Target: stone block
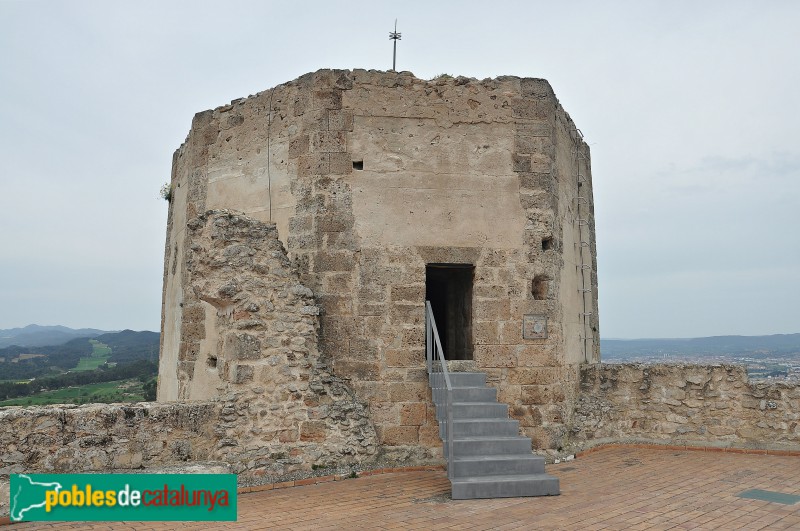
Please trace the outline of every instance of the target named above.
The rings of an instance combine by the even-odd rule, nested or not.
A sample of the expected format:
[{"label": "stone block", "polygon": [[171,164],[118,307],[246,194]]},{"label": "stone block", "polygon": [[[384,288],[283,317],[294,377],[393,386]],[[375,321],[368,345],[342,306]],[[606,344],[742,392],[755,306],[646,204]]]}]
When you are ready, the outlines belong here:
[{"label": "stone block", "polygon": [[552,120],[555,116],[555,111],[554,102],[548,99],[546,100],[526,98],[514,98],[511,100],[512,114],[514,118],[518,118],[536,120]]},{"label": "stone block", "polygon": [[417,349],[387,349],[384,353],[385,364],[389,367],[417,367],[425,363],[424,352]]},{"label": "stone block", "polygon": [[353,308],[352,297],[339,295],[320,295],[318,299],[324,313],[334,315],[351,315],[353,312]]},{"label": "stone block", "polygon": [[430,390],[427,382],[399,382],[397,383],[389,383],[389,395],[391,400],[395,402],[423,402],[430,399]]},{"label": "stone block", "polygon": [[553,171],[553,158],[549,154],[535,153],[530,156],[530,171],[540,173],[547,173]]},{"label": "stone block", "polygon": [[205,318],[205,308],[200,304],[186,304],[183,309],[183,313],[182,315],[184,322],[204,322]]},{"label": "stone block", "polygon": [[407,301],[420,303],[424,301],[425,297],[425,284],[418,284],[420,285],[406,286],[391,286],[391,301]]},{"label": "stone block", "polygon": [[563,370],[559,367],[520,367],[508,370],[507,378],[507,382],[512,384],[527,385],[546,385],[558,382],[563,378]]},{"label": "stone block", "polygon": [[389,305],[389,315],[390,319],[393,324],[410,325],[424,325],[424,305],[422,302],[416,303],[404,303],[394,303]]},{"label": "stone block", "polygon": [[518,136],[533,137],[545,137],[552,138],[554,131],[553,126],[549,123],[545,121],[527,121],[523,122],[517,122],[515,125],[515,133]]},{"label": "stone block", "polygon": [[381,442],[388,446],[415,445],[419,442],[419,428],[416,426],[393,426],[391,427],[384,427],[380,430]]},{"label": "stone block", "polygon": [[555,155],[554,148],[551,138],[548,136],[539,136],[517,135],[515,137],[515,152],[522,154],[528,154],[539,153],[547,155],[551,157]]},{"label": "stone block", "polygon": [[348,295],[352,294],[354,284],[351,273],[347,272],[344,273],[338,272],[323,274],[322,283],[322,292],[337,295]]},{"label": "stone block", "polygon": [[352,271],[355,265],[353,254],[345,251],[341,252],[337,252],[319,251],[314,258],[314,272],[344,271]]},{"label": "stone block", "polygon": [[298,177],[306,177],[318,175],[326,175],[330,173],[330,158],[328,153],[324,152],[315,152],[299,156],[297,160],[297,171]]},{"label": "stone block", "polygon": [[511,321],[504,321],[499,324],[499,343],[508,344],[514,344],[521,343],[523,339],[522,332],[522,321],[513,320]]},{"label": "stone block", "polygon": [[346,152],[346,133],[342,131],[318,131],[311,134],[311,148],[313,153],[341,153]]},{"label": "stone block", "polygon": [[473,333],[474,343],[477,345],[491,345],[500,343],[499,338],[499,325],[497,321],[477,321],[473,323]]},{"label": "stone block", "polygon": [[244,334],[229,334],[225,339],[225,353],[227,358],[233,360],[254,360],[260,358],[262,346],[260,341],[255,335]]},{"label": "stone block", "polygon": [[424,349],[425,345],[425,331],[424,326],[417,326],[419,327],[408,328],[404,328],[401,333],[401,345],[404,347],[419,347]]},{"label": "stone block", "polygon": [[197,341],[205,338],[205,327],[204,322],[183,322],[181,328],[181,341]]},{"label": "stone block", "polygon": [[376,344],[376,340],[372,338],[355,337],[350,340],[348,352],[348,356],[350,359],[362,361],[377,361],[379,358],[379,352]]},{"label": "stone block", "polygon": [[179,343],[178,360],[181,361],[196,361],[199,349],[199,341],[183,341]]},{"label": "stone block", "polygon": [[357,397],[374,404],[377,402],[388,402],[390,399],[389,389],[385,382],[375,382],[367,381],[363,382],[359,381],[355,381],[351,383],[356,390]]},{"label": "stone block", "polygon": [[520,193],[520,203],[523,209],[539,209],[544,210],[557,208],[558,198],[556,195],[545,191],[538,191],[538,190],[532,193]]},{"label": "stone block", "polygon": [[339,152],[330,153],[329,164],[330,174],[335,175],[347,175],[353,172],[353,165],[351,153]]},{"label": "stone block", "polygon": [[365,381],[377,381],[381,379],[381,374],[380,367],[377,363],[369,362],[341,360],[337,360],[335,364],[336,374],[341,377],[351,379]]},{"label": "stone block", "polygon": [[426,416],[426,410],[427,408],[425,403],[418,402],[416,403],[410,403],[402,404],[400,412],[400,425],[408,425],[419,426],[425,424]]},{"label": "stone block", "polygon": [[508,286],[484,284],[482,283],[474,286],[474,296],[480,298],[504,298],[509,296]]},{"label": "stone block", "polygon": [[517,366],[517,356],[516,347],[509,345],[476,345],[474,348],[474,359],[478,367],[513,367]]},{"label": "stone block", "polygon": [[322,232],[341,232],[352,228],[354,221],[352,214],[338,213],[328,213],[316,217],[316,229]]},{"label": "stone block", "polygon": [[350,110],[328,110],[328,130],[333,131],[353,131],[353,112]]},{"label": "stone block", "polygon": [[237,384],[241,384],[253,381],[254,373],[254,367],[250,365],[233,365],[234,374],[232,380],[233,383]]},{"label": "stone block", "polygon": [[563,390],[560,385],[523,385],[521,388],[521,400],[524,404],[535,405],[543,405],[563,402],[565,397]]},{"label": "stone block", "polygon": [[514,172],[531,172],[531,154],[524,154],[514,153],[512,157],[513,169]]},{"label": "stone block", "polygon": [[474,301],[473,311],[473,315],[476,320],[488,320],[492,321],[499,320],[507,320],[510,316],[510,301],[507,299],[478,299]]},{"label": "stone block", "polygon": [[309,442],[324,442],[326,438],[327,428],[324,421],[316,420],[310,420],[302,423],[300,429],[300,433],[299,437],[300,441]]},{"label": "stone block", "polygon": [[532,98],[543,99],[548,99],[553,100],[555,96],[551,86],[547,80],[539,78],[522,78],[520,81],[520,89],[523,96]]},{"label": "stone block", "polygon": [[440,432],[438,423],[434,421],[432,424],[424,425],[419,428],[419,444],[424,447],[440,448],[442,444],[442,441],[440,437]]},{"label": "stone block", "polygon": [[385,315],[386,311],[386,305],[382,303],[368,303],[360,302],[358,305],[358,316],[380,316]]},{"label": "stone block", "polygon": [[548,172],[528,172],[524,173],[518,173],[521,190],[526,190],[543,191],[553,193],[556,188],[556,181],[552,173]]},{"label": "stone block", "polygon": [[326,90],[318,90],[313,93],[312,102],[311,102],[314,109],[325,109],[330,110],[337,109],[341,109],[342,105],[342,91],[338,89],[328,89]]},{"label": "stone block", "polygon": [[290,159],[294,159],[304,155],[309,152],[310,141],[308,135],[301,135],[291,140],[289,146],[288,154]]},{"label": "stone block", "polygon": [[299,432],[297,428],[292,428],[280,431],[278,435],[278,440],[283,443],[292,442],[297,442],[299,438]]}]

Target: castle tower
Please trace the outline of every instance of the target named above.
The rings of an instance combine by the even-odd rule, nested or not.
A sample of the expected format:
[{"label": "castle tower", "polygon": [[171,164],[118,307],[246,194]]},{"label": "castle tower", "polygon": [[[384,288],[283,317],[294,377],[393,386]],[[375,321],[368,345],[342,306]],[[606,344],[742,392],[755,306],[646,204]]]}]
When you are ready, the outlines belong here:
[{"label": "castle tower", "polygon": [[536,449],[559,449],[567,437],[579,385],[579,365],[599,362],[596,255],[589,147],[545,80],[513,77],[479,80],[444,76],[427,82],[405,72],[319,70],[269,90],[196,115],[187,140],[174,154],[165,261],[159,401],[202,400],[254,388],[278,401],[292,399],[293,388],[308,380],[302,372],[322,362],[366,404],[381,446],[435,452],[441,445],[426,376],[424,302],[430,299],[448,358],[458,367],[483,371]]}]

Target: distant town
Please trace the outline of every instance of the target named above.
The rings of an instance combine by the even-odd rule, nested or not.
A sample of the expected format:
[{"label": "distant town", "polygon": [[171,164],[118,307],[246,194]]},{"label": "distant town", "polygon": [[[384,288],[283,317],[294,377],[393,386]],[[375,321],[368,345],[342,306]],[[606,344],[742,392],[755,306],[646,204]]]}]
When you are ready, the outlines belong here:
[{"label": "distant town", "polygon": [[645,339],[629,340],[615,339],[601,340],[601,358],[604,363],[659,363],[736,364],[746,366],[750,380],[785,381],[795,383],[800,382],[800,334],[781,334],[765,336],[723,336],[687,339]]}]

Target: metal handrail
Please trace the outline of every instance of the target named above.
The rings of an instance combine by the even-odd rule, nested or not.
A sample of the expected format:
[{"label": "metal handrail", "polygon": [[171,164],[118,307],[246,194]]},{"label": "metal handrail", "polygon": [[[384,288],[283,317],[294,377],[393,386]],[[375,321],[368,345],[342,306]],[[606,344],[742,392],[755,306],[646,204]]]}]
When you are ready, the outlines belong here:
[{"label": "metal handrail", "polygon": [[426,300],[425,307],[426,337],[426,361],[433,398],[437,409],[443,403],[445,410],[444,443],[447,449],[447,462],[448,478],[453,479],[453,444],[452,387],[447,364],[430,302]]}]

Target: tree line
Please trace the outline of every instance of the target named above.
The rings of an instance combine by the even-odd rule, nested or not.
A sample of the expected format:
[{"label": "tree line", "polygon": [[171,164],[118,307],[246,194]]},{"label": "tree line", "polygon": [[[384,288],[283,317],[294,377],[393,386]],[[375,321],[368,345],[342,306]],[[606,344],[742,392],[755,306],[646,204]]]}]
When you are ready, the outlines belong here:
[{"label": "tree line", "polygon": [[[148,360],[138,360],[127,364],[121,364],[111,367],[104,365],[92,371],[68,372],[61,374],[37,378],[29,382],[0,382],[0,400],[4,400],[28,396],[47,390],[127,379],[138,378],[152,388],[153,396],[155,389],[155,383],[149,383],[158,373],[158,363]],[[146,399],[155,399],[149,397],[151,393],[146,393]]]}]

